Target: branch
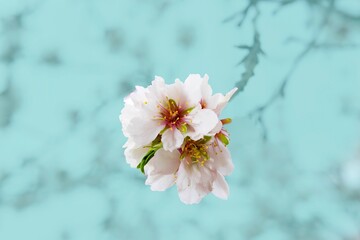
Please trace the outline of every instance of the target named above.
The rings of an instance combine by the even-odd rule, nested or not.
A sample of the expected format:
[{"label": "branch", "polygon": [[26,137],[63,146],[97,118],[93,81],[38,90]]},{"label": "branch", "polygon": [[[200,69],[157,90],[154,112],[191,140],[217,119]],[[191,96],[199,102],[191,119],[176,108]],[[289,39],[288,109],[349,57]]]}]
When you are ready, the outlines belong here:
[{"label": "branch", "polygon": [[265,124],[263,118],[264,113],[276,100],[285,96],[285,91],[288,84],[294,72],[297,68],[301,61],[308,55],[310,51],[318,45],[317,41],[323,29],[326,25],[331,14],[334,8],[334,4],[335,0],[329,0],[329,5],[327,10],[317,32],[315,33],[313,37],[302,51],[297,55],[292,64],[290,68],[281,82],[279,86],[271,97],[263,104],[251,111],[248,116],[253,117],[255,116],[261,125],[263,129],[263,139],[267,141],[267,133]]},{"label": "branch", "polygon": [[[247,50],[248,52],[244,57],[237,65],[244,64],[245,71],[242,73],[241,78],[235,85],[239,90],[234,94],[236,95],[244,90],[250,78],[254,76],[255,72],[255,69],[259,62],[259,55],[264,53],[261,47],[260,37],[259,33],[257,29],[257,23],[259,15],[259,11],[257,5],[260,0],[249,0],[247,5],[244,10],[240,11],[241,18],[238,24],[239,27],[241,27],[249,13],[250,10],[253,9],[255,10],[255,14],[252,20],[252,23],[254,31],[253,43],[250,46],[246,45],[238,45],[237,48]],[[230,19],[234,19],[233,15]]]},{"label": "branch", "polygon": [[237,46],[237,48],[244,49],[248,50],[248,53],[237,65],[244,64],[245,70],[242,74],[241,76],[241,80],[234,85],[239,89],[236,93],[237,94],[243,91],[249,80],[253,75],[254,77],[254,72],[255,68],[259,62],[259,55],[264,53],[261,47],[259,36],[259,33],[256,31],[254,35],[253,42],[252,46],[241,45]]}]

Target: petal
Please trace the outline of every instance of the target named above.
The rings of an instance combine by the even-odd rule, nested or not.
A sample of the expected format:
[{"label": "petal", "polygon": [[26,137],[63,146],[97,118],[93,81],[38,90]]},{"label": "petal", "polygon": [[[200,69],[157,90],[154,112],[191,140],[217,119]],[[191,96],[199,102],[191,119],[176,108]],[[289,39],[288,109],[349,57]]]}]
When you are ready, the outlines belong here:
[{"label": "petal", "polygon": [[187,94],[186,94],[183,82],[182,82],[177,79],[175,82],[169,85],[167,85],[166,91],[166,95],[169,99],[173,99],[174,101],[178,103],[183,100],[187,97]]},{"label": "petal", "polygon": [[[122,125],[122,129],[125,136],[128,137],[129,135],[127,131],[127,129],[133,118],[138,117],[141,109],[141,108],[138,103],[134,102],[138,100],[134,99],[135,98],[140,98],[139,93],[140,92],[136,90],[127,97],[124,100],[125,104],[123,109],[121,111],[121,115],[120,113],[119,119]],[[147,100],[142,100],[145,101]]]},{"label": "petal", "polygon": [[206,99],[206,108],[213,110],[215,110],[220,103],[222,102],[225,97],[224,95],[220,93],[217,93],[211,96]]},{"label": "petal", "polygon": [[169,128],[171,129],[167,129],[162,135],[161,142],[162,140],[164,150],[168,151],[172,151],[181,147],[182,143],[183,143],[184,137],[180,131],[176,128]]},{"label": "petal", "polygon": [[132,120],[127,127],[125,131],[127,132],[129,138],[133,141],[135,145],[134,147],[140,147],[148,144],[152,142],[157,136],[164,127],[165,126],[159,125],[159,121],[153,120],[151,116],[146,114],[144,111],[143,117],[137,117],[133,119]]},{"label": "petal", "polygon": [[125,137],[129,137],[129,135],[127,131],[129,125],[134,116],[136,116],[137,112],[133,106],[129,107],[130,106],[125,106],[121,111],[121,113],[119,117],[119,119],[122,125],[122,130]]},{"label": "petal", "polygon": [[209,135],[213,136],[214,135],[218,133],[222,130],[223,125],[221,121],[219,120],[215,127],[210,131]]},{"label": "petal", "polygon": [[147,98],[146,94],[148,90],[140,86],[135,86],[135,91],[131,93],[128,97],[124,99],[125,104],[135,105],[136,106],[140,105],[141,106],[146,100],[147,102]]},{"label": "petal", "polygon": [[180,164],[179,169],[177,175],[177,180],[176,180],[178,191],[179,197],[182,202],[186,204],[195,204],[200,202],[202,198],[212,191],[213,178],[214,178],[212,173],[209,168],[203,167],[199,167],[198,164],[188,164],[184,159]]},{"label": "petal", "polygon": [[155,76],[155,78],[152,82],[152,86],[154,86],[156,88],[161,88],[165,87],[165,80],[160,76]]},{"label": "petal", "polygon": [[227,104],[231,98],[238,89],[239,88],[235,88],[233,89],[226,94],[223,98],[219,99],[218,105],[217,106],[214,111],[219,115],[220,115],[220,114],[223,109]]},{"label": "petal", "polygon": [[134,144],[133,147],[139,147],[149,143],[153,140],[164,127],[159,125],[160,121],[152,119],[155,117],[158,111],[156,107],[148,104],[152,99],[146,97],[146,92],[149,90],[137,86],[135,91],[128,96],[125,100],[125,105],[121,112],[119,117],[122,124],[122,129],[125,136],[132,140]]},{"label": "petal", "polygon": [[146,100],[147,102],[147,94],[148,90],[140,86],[135,86],[135,90],[126,97],[124,99],[125,107],[134,107],[134,106],[138,107],[138,106],[143,104]]},{"label": "petal", "polygon": [[191,175],[190,166],[184,166],[186,165],[185,161],[182,161],[179,168],[178,173],[177,184],[178,190],[178,194],[181,201],[186,204],[195,204],[200,202],[202,198],[206,195],[203,191],[197,191],[196,184],[197,180],[193,179],[195,178],[195,173],[192,180]]},{"label": "petal", "polygon": [[194,107],[195,103],[191,100],[191,96],[190,96],[185,88],[184,83],[182,82],[178,79],[176,79],[175,83],[168,85],[167,89],[166,90],[166,98],[169,99],[173,99],[178,105],[178,106],[183,108],[184,109],[188,109]]},{"label": "petal", "polygon": [[179,197],[182,202],[186,204],[195,204],[199,203],[206,194],[203,194],[196,189],[196,186],[191,185],[186,188],[180,189],[178,189],[178,191]]},{"label": "petal", "polygon": [[178,151],[170,152],[166,151],[162,149],[159,149],[154,156],[145,167],[145,172],[147,176],[146,185],[151,185],[151,191],[164,191],[175,183],[176,177],[176,172],[179,166],[180,162],[180,155]]},{"label": "petal", "polygon": [[219,121],[218,117],[215,112],[209,109],[202,109],[195,111],[195,113],[191,116],[192,118],[190,121],[189,125],[193,128],[193,131],[189,131],[188,136],[190,136],[193,140],[197,140],[210,133],[215,127],[218,123]]},{"label": "petal", "polygon": [[136,90],[134,91],[128,96],[124,98],[124,107],[121,112],[121,114],[119,118],[123,125],[130,122],[132,118],[138,116],[140,112],[145,105],[144,103],[148,101],[146,94],[148,90],[142,87],[138,86],[136,86]]},{"label": "petal", "polygon": [[175,183],[176,179],[176,175],[174,174],[171,174],[167,175],[153,175],[149,176],[145,182],[146,185],[150,185],[150,189],[153,191],[164,191],[169,188]]},{"label": "petal", "polygon": [[166,92],[166,90],[165,90],[167,86],[163,78],[159,76],[155,76],[155,78],[152,82],[152,83],[148,88],[148,90],[147,95],[149,99],[152,99],[157,102],[162,99],[164,98],[164,92]]},{"label": "petal", "polygon": [[126,148],[124,152],[126,160],[126,161],[132,168],[136,168],[138,164],[139,164],[146,153],[147,153],[148,149],[146,148],[141,147],[139,148],[135,148],[137,149],[131,148]]},{"label": "petal", "polygon": [[225,147],[223,143],[217,140],[216,145],[214,144],[208,148],[208,152],[210,156],[214,161],[212,163],[213,168],[214,168],[220,173],[225,176],[229,175],[233,171],[234,167],[229,150]]},{"label": "petal", "polygon": [[149,162],[146,166],[147,166],[149,171],[164,174],[172,174],[176,172],[179,166],[180,162],[180,153],[177,151],[170,152],[163,149],[159,149],[155,154],[154,156]]},{"label": "petal", "polygon": [[208,83],[209,77],[206,73],[203,78],[203,82],[201,87],[202,97],[203,98],[207,98],[211,96],[212,94],[212,89],[211,87]]},{"label": "petal", "polygon": [[201,87],[201,102],[203,107],[208,109],[212,109],[214,108],[212,102],[212,89],[210,85],[208,84],[208,80],[209,78],[207,74],[205,74],[203,78],[203,81]]},{"label": "petal", "polygon": [[229,187],[223,176],[219,173],[217,173],[217,175],[213,184],[213,188],[212,193],[217,197],[223,199],[227,199],[229,194]]},{"label": "petal", "polygon": [[198,74],[190,74],[184,82],[184,86],[188,95],[191,99],[191,103],[194,104],[196,104],[200,102],[202,98],[202,92],[203,78]]}]

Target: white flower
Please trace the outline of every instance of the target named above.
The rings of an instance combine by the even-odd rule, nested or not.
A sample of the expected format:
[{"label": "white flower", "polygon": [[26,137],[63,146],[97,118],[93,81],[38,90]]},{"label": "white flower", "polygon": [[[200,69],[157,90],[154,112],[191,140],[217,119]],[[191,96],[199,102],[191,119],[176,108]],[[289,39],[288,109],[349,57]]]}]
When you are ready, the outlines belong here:
[{"label": "white flower", "polygon": [[123,128],[123,133],[129,139],[125,147],[134,148],[138,148],[149,144],[160,134],[164,150],[172,151],[180,147],[185,137],[190,136],[194,139],[200,139],[215,127],[219,120],[217,115],[209,109],[202,109],[200,103],[197,98],[188,93],[183,82],[176,80],[175,84],[166,85],[164,81],[161,77],[157,77],[148,88],[137,87],[136,90],[125,99],[125,106],[121,113],[120,118]]},{"label": "white flower", "polygon": [[230,99],[237,90],[237,88],[234,88],[230,91],[224,96],[224,95],[220,93],[212,94],[212,89],[208,82],[209,78],[206,73],[203,78],[198,74],[190,74],[184,83],[185,87],[190,95],[200,103],[203,109],[210,109],[214,111],[218,115],[219,115]]},{"label": "white flower", "polygon": [[[209,78],[206,73],[203,78],[198,74],[190,74],[185,81],[184,84],[189,94],[193,95],[196,100],[200,102],[201,107],[204,109],[208,109],[212,110],[219,116],[224,108],[227,104],[231,98],[238,89],[239,88],[234,88],[225,95],[221,94],[222,93],[217,93],[213,95],[211,87],[208,82]],[[224,120],[219,120],[217,124],[214,129],[210,133],[209,131],[209,135],[213,135],[221,130],[224,124],[227,124],[231,122],[231,119],[222,119]]]},{"label": "white flower", "polygon": [[146,165],[145,170],[147,177],[146,184],[151,186],[151,190],[156,191],[163,191],[170,187],[176,183],[179,195],[181,201],[187,204],[199,203],[203,197],[211,192],[216,196],[223,199],[227,199],[229,193],[229,189],[224,177],[232,172],[233,168],[230,153],[224,144],[215,137],[206,137],[197,141],[187,138],[179,150],[171,152],[161,149],[157,151],[151,161]]},{"label": "white flower", "polygon": [[213,95],[212,90],[208,82],[208,75],[202,76],[193,73],[183,82],[177,80],[172,84],[167,85],[161,77],[157,77],[148,88],[138,87],[124,100],[125,105],[119,118],[122,124],[122,129],[127,141],[124,146],[126,161],[133,168],[138,167],[147,177],[146,184],[151,186],[152,191],[163,191],[176,184],[181,201],[187,204],[199,203],[203,197],[210,193],[222,199],[228,199],[229,189],[224,177],[230,174],[233,169],[233,165],[230,154],[226,146],[229,142],[229,136],[223,125],[230,123],[232,119],[218,119],[221,112],[237,89],[235,88],[225,95],[218,93]]}]

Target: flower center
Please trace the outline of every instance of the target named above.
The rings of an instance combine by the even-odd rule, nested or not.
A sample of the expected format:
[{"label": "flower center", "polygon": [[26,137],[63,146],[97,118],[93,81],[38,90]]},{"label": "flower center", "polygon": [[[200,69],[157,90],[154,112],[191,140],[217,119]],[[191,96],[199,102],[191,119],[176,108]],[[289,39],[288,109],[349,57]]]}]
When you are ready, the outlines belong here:
[{"label": "flower center", "polygon": [[158,107],[160,110],[160,116],[155,119],[163,120],[162,121],[162,122],[166,127],[171,129],[176,128],[180,129],[183,133],[187,131],[186,115],[191,112],[193,108],[184,109],[180,104],[178,105],[175,100],[167,98],[164,102],[164,104],[159,104]]},{"label": "flower center", "polygon": [[188,164],[192,164],[197,163],[203,166],[206,161],[210,159],[208,152],[207,153],[208,146],[206,143],[209,139],[210,138],[205,138],[195,141],[189,138],[186,138],[185,143],[181,149],[180,151],[181,153],[181,157],[179,158],[183,159],[185,158]]},{"label": "flower center", "polygon": [[166,108],[161,113],[164,119],[168,125],[172,126],[176,126],[179,121],[181,120],[182,116],[182,114],[181,107],[177,105],[177,104],[173,99],[169,99],[166,103]]}]

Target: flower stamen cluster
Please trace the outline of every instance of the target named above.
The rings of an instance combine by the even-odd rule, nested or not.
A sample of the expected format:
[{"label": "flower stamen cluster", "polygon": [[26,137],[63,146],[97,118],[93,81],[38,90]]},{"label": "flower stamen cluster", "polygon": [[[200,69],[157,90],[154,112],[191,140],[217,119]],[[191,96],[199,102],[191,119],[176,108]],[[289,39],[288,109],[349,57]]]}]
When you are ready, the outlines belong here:
[{"label": "flower stamen cluster", "polygon": [[210,159],[210,157],[207,151],[208,151],[209,146],[205,144],[209,139],[210,138],[205,138],[195,141],[189,138],[186,138],[182,148],[180,150],[181,154],[180,159],[184,159],[185,160],[187,164],[200,164],[200,166],[204,166],[205,162]]}]

